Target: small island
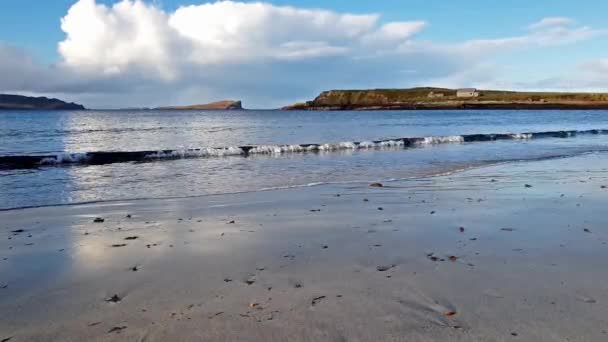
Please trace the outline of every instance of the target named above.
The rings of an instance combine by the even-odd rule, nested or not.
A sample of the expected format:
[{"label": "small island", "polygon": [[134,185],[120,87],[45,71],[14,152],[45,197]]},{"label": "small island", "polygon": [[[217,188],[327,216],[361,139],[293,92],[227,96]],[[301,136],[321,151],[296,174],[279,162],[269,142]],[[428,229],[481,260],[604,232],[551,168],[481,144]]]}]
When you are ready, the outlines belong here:
[{"label": "small island", "polygon": [[225,101],[219,101],[206,104],[202,104],[183,106],[177,106],[159,107],[154,109],[163,110],[243,110],[241,101],[223,100]]},{"label": "small island", "polygon": [[608,109],[608,93],[570,93],[548,92],[525,92],[490,90],[480,90],[472,88],[456,89],[424,87],[419,88],[401,89],[340,90],[324,91],[313,100],[284,107],[283,110],[422,110],[495,109]]},{"label": "small island", "polygon": [[43,97],[34,97],[6,94],[0,94],[0,110],[85,110],[86,108],[80,104],[72,103],[68,103],[58,99]]}]

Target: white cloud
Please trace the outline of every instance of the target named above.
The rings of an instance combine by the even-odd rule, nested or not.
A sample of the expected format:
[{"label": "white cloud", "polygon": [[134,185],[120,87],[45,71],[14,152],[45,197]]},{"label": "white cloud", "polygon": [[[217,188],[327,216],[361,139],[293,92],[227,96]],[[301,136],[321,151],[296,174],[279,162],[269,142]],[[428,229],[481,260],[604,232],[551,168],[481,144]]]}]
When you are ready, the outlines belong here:
[{"label": "white cloud", "polygon": [[527,27],[531,30],[545,29],[554,27],[558,27],[569,26],[575,23],[573,19],[565,17],[546,17],[537,22],[533,23]]},{"label": "white cloud", "polygon": [[268,62],[285,59],[289,60],[341,55],[345,55],[359,48],[363,41],[402,41],[409,38],[424,26],[423,22],[397,22],[381,25],[377,14],[359,15],[338,13],[319,9],[304,9],[260,3],[245,3],[225,1],[181,7],[173,13],[166,13],[155,6],[138,0],[124,0],[111,7],[97,4],[94,0],[79,0],[62,20],[62,29],[66,34],[66,39],[59,44],[59,50],[67,67],[109,75],[122,73],[129,69],[138,69],[143,73],[153,73],[168,81],[179,77],[179,69],[185,65],[222,65],[238,63]]},{"label": "white cloud", "polygon": [[107,107],[130,106],[150,106],[202,102],[226,98],[242,99],[249,107],[272,107],[311,97],[321,90],[333,88],[402,87],[429,84],[463,86],[490,84],[502,76],[492,59],[520,50],[575,43],[603,35],[606,31],[578,25],[569,18],[546,18],[531,25],[522,35],[441,43],[417,39],[417,34],[425,29],[429,23],[422,20],[384,22],[379,14],[353,14],[317,9],[309,9],[258,2],[220,1],[180,7],[172,12],[163,11],[157,4],[138,0],[123,0],[111,6],[100,4],[93,0],[78,0],[61,20],[61,27],[67,37],[57,46],[62,60],[50,68],[41,65],[19,50],[0,46],[0,90],[62,94],[73,100],[83,99],[86,105]]}]

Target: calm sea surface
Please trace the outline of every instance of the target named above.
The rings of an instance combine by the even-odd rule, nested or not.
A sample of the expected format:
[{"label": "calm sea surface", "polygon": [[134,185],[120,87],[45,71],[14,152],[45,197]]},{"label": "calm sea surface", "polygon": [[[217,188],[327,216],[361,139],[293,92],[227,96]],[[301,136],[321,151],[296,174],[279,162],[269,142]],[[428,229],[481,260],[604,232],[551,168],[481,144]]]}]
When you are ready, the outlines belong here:
[{"label": "calm sea surface", "polygon": [[224,148],[253,145],[328,144],[347,148],[310,152],[290,152],[242,155],[206,156],[183,158],[151,159],[145,162],[127,162],[102,165],[90,165],[86,163],[47,165],[28,169],[0,168],[0,209],[123,199],[175,197],[262,190],[271,188],[312,185],[327,182],[365,182],[426,176],[501,162],[576,155],[583,153],[607,150],[608,134],[581,134],[567,138],[521,139],[480,142],[461,142],[452,138],[449,142],[421,144],[408,148],[401,146],[359,149],[348,148],[348,143],[411,137],[438,137],[471,134],[538,132],[568,130],[608,129],[608,111],[381,111],[359,112],[240,111],[216,112],[182,111],[91,111],[61,112],[37,111],[0,111],[0,156],[48,155],[105,151],[135,151],[180,150],[215,147]]}]

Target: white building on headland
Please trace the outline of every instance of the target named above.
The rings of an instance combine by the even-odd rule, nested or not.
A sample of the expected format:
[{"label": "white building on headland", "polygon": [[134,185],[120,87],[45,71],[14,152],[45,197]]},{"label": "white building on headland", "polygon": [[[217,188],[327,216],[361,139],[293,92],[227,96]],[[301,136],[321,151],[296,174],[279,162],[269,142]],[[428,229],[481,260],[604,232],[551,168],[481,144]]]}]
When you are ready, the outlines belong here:
[{"label": "white building on headland", "polygon": [[456,95],[458,97],[468,98],[475,97],[479,97],[480,94],[479,93],[476,88],[461,88],[463,89],[458,89]]}]

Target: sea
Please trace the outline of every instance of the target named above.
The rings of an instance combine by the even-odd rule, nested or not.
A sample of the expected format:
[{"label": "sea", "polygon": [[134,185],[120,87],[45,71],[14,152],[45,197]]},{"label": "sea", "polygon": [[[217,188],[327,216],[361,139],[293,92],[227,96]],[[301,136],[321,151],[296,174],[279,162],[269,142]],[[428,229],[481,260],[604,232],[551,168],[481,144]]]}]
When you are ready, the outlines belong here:
[{"label": "sea", "polygon": [[360,184],[432,177],[495,164],[569,157],[589,153],[601,153],[608,150],[608,110],[554,110],[528,111],[516,110],[356,111],[292,111],[270,110],[218,111],[95,110],[80,111],[0,111],[0,211],[30,207],[124,200],[185,197],[270,190],[283,188],[316,186],[329,183]]}]

